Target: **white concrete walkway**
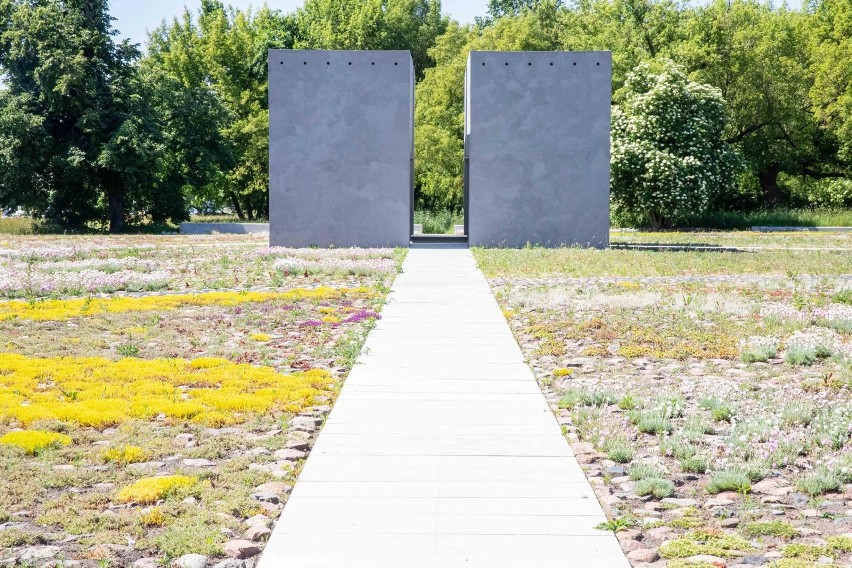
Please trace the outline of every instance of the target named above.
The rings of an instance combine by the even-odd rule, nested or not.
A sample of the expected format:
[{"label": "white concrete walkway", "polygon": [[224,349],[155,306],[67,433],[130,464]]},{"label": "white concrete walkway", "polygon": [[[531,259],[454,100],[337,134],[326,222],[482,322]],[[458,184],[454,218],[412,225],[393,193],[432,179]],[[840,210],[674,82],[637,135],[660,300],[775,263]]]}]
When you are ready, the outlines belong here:
[{"label": "white concrete walkway", "polygon": [[613,535],[593,528],[606,518],[561,432],[485,280],[467,249],[411,249],[376,328],[371,332],[357,364],[348,377],[263,554],[258,568],[347,568],[380,567],[409,568],[499,567],[621,568],[629,566]]}]

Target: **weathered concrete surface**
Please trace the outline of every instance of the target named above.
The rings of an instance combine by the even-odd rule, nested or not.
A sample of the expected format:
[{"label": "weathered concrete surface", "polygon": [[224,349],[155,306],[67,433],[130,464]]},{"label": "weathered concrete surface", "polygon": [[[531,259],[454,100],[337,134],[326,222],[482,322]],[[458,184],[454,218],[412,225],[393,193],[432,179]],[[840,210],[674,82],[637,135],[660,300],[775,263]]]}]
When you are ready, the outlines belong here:
[{"label": "weathered concrete surface", "polygon": [[258,568],[567,568],[630,568],[613,534],[595,529],[605,519],[602,508],[563,435],[487,283],[467,248],[432,247],[411,249],[374,330],[370,334],[306,462],[258,564]]},{"label": "weathered concrete surface", "polygon": [[607,246],[609,231],[609,196],[611,52],[474,52],[470,53],[466,77],[465,152],[469,163],[468,232],[470,245],[518,247],[530,243],[548,246],[571,245]]},{"label": "weathered concrete surface", "polygon": [[277,246],[408,246],[411,228],[414,69],[409,51],[327,51],[269,50],[270,167],[270,244]]},{"label": "weathered concrete surface", "polygon": [[180,234],[193,235],[200,235],[217,233],[218,234],[269,234],[269,223],[198,223],[188,222],[180,224]]}]

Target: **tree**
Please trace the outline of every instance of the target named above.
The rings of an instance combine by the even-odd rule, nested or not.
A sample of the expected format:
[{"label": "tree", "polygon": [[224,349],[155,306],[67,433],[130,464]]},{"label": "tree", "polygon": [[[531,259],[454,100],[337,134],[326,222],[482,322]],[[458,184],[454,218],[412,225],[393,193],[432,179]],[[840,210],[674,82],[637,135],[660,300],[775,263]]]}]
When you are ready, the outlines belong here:
[{"label": "tree", "polygon": [[822,127],[837,140],[839,168],[848,171],[852,162],[852,0],[822,0],[816,4],[814,13],[809,22],[808,35],[811,39],[810,46],[812,67],[815,77],[810,92],[814,115]]},{"label": "tree", "polygon": [[621,103],[613,108],[612,122],[611,192],[613,204],[627,213],[646,218],[654,229],[686,221],[693,215],[702,213],[710,207],[715,195],[731,189],[735,180],[737,158],[724,139],[726,123],[725,102],[717,88],[689,81],[683,70],[669,61],[663,61],[658,73],[651,64],[642,64],[627,78]]},{"label": "tree", "polygon": [[[127,204],[156,201],[145,197],[155,185],[159,191],[171,190],[155,180],[158,125],[148,111],[133,64],[140,52],[126,40],[116,44],[106,0],[0,0],[0,67],[5,75],[6,88],[0,97],[0,121],[10,126],[0,137],[3,170],[0,174],[0,195],[4,207],[22,207],[67,229],[80,229],[93,220],[108,219],[110,231],[121,231],[125,221]],[[170,195],[178,202],[181,196]]]},{"label": "tree", "polygon": [[550,2],[554,7],[558,7],[562,5],[562,0],[489,0],[487,8],[487,15],[483,17],[476,17],[475,20],[478,26],[483,28],[492,24],[495,20],[505,16],[516,16],[528,10],[537,10],[544,4]]},{"label": "tree", "polygon": [[141,66],[150,77],[158,77],[156,103],[167,123],[167,147],[175,157],[172,174],[184,184],[196,207],[230,205],[240,218],[252,219],[268,215],[268,149],[267,52],[268,48],[292,48],[294,43],[295,20],[264,7],[256,13],[229,8],[217,0],[204,0],[196,16],[186,9],[180,19],[162,23],[150,36],[147,56]]},{"label": "tree", "polygon": [[295,14],[297,30],[296,48],[309,49],[411,50],[417,78],[422,77],[425,70],[435,63],[428,52],[435,42],[436,38],[446,30],[449,19],[441,15],[441,0],[308,0]]},{"label": "tree", "polygon": [[559,48],[571,51],[592,50],[612,50],[613,64],[613,90],[617,91],[624,84],[627,74],[643,62],[656,58],[673,56],[676,46],[684,39],[683,22],[685,17],[682,7],[673,0],[576,0],[560,13],[557,27]]},{"label": "tree", "polygon": [[764,204],[779,205],[784,199],[778,181],[780,173],[795,175],[812,171],[826,160],[827,144],[812,114],[808,95],[812,82],[801,13],[777,10],[753,0],[715,0],[710,5],[695,10],[685,26],[690,40],[682,45],[679,59],[691,70],[694,79],[718,87],[728,104],[730,123],[727,140],[738,146],[752,174],[758,180]]}]

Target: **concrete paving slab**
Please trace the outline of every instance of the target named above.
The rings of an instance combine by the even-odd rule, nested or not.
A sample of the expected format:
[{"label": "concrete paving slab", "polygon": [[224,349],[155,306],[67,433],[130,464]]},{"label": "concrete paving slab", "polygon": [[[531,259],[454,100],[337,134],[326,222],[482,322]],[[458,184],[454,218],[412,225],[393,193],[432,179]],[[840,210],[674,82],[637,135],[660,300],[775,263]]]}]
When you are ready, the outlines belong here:
[{"label": "concrete paving slab", "polygon": [[344,566],[348,568],[396,568],[400,566],[419,568],[454,568],[458,567],[497,568],[512,567],[558,568],[629,567],[613,535],[598,536],[497,535],[438,535],[433,533],[420,535],[374,535],[329,533],[309,535],[290,535],[279,540],[270,540],[258,567],[274,566],[293,568]]},{"label": "concrete paving slab", "polygon": [[468,516],[487,515],[516,516],[561,516],[572,515],[598,518],[602,516],[601,508],[594,498],[525,497],[434,497],[326,496],[309,497],[302,494],[301,498],[288,503],[288,513],[293,515],[305,513],[309,514],[313,511],[323,511],[332,514],[353,515],[369,510],[370,514],[388,515],[435,514]]},{"label": "concrete paving slab", "polygon": [[389,433],[366,435],[359,433],[342,433],[336,434],[324,432],[323,439],[318,441],[311,452],[319,455],[376,456],[527,456],[550,457],[573,456],[570,449],[553,437],[531,436],[510,436],[476,435],[460,433],[438,435],[426,432],[414,433]]},{"label": "concrete paving slab", "polygon": [[294,488],[288,504],[294,502],[294,498],[311,497],[347,498],[356,497],[376,499],[421,498],[440,498],[495,499],[507,502],[511,500],[550,499],[564,499],[570,502],[581,500],[601,510],[592,489],[586,480],[574,482],[567,481],[531,483],[526,482],[488,481],[457,481],[397,482],[393,483],[358,481],[330,482],[314,482],[300,479]]}]

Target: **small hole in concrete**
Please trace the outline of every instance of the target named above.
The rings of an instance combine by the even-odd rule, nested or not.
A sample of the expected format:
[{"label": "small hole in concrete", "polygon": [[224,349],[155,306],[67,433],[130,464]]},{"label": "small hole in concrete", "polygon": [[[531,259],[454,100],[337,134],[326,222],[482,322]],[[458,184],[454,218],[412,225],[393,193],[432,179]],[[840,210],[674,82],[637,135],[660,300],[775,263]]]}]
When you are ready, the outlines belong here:
[{"label": "small hole in concrete", "polygon": [[282,65],[285,63],[282,61],[280,61],[279,64]]},{"label": "small hole in concrete", "polygon": [[303,65],[307,65],[307,64],[306,60],[304,63],[303,61]]},{"label": "small hole in concrete", "polygon": [[330,62],[325,63],[328,65],[330,65]]},{"label": "small hole in concrete", "polygon": [[599,62],[595,64],[598,66],[601,64]]},{"label": "small hole in concrete", "polygon": [[549,65],[552,66],[555,64],[552,62],[550,62]]},{"label": "small hole in concrete", "polygon": [[528,66],[531,66],[533,64],[530,62],[528,62]]},{"label": "small hole in concrete", "polygon": [[573,62],[573,65],[575,66],[578,64],[575,62]]},{"label": "small hole in concrete", "polygon": [[375,62],[371,62],[371,65],[375,65]]},{"label": "small hole in concrete", "polygon": [[398,62],[395,62],[394,65],[397,66],[398,64]]},{"label": "small hole in concrete", "polygon": [[482,66],[485,66],[487,64],[484,62],[482,62]]},{"label": "small hole in concrete", "polygon": [[351,67],[352,63],[351,60],[349,63],[348,61],[348,65],[350,65]]},{"label": "small hole in concrete", "polygon": [[504,64],[507,66],[510,64],[507,62]]}]

